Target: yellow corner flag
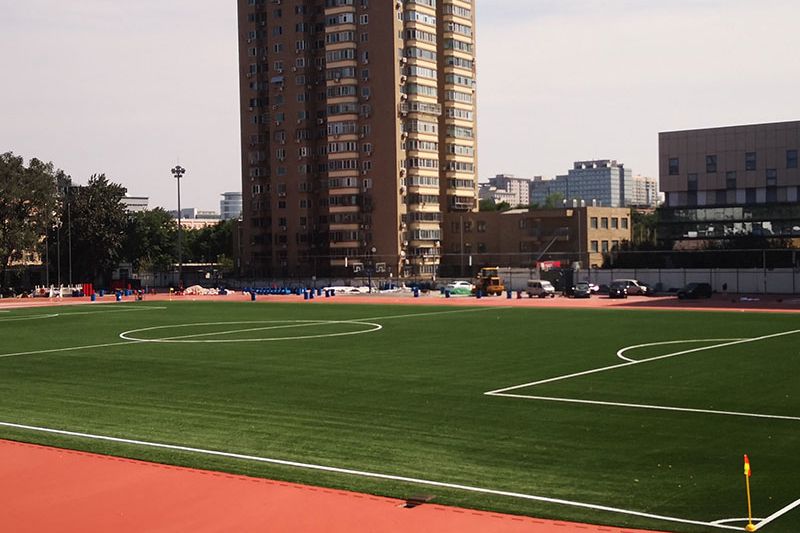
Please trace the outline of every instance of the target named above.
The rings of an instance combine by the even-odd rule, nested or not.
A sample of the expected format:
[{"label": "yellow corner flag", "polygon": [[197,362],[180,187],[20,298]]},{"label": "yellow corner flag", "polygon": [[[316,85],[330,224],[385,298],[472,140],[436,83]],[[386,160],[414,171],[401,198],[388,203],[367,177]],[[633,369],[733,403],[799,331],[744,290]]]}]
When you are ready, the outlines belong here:
[{"label": "yellow corner flag", "polygon": [[756,527],[752,521],[752,511],[750,489],[750,485],[749,481],[752,474],[751,468],[748,456],[745,453],[744,458],[744,474],[746,482],[747,497],[748,509],[748,524],[745,529],[750,532],[756,531]]}]

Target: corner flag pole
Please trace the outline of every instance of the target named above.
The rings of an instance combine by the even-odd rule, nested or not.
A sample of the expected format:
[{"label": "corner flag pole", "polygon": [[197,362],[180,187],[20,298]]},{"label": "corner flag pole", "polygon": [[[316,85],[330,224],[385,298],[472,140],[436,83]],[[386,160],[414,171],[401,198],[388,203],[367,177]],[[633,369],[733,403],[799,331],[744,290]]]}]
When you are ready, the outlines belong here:
[{"label": "corner flag pole", "polygon": [[756,527],[752,521],[752,511],[751,500],[750,485],[749,481],[752,473],[749,460],[747,455],[745,453],[744,458],[744,474],[746,482],[747,499],[748,509],[748,524],[745,529],[750,532],[756,531]]}]

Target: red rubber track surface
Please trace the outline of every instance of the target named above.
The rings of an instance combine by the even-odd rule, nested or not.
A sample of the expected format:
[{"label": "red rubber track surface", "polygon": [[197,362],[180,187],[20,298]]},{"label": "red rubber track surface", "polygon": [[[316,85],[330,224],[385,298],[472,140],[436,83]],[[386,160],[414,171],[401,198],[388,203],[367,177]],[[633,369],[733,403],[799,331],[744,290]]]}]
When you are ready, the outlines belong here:
[{"label": "red rubber track surface", "polygon": [[283,532],[302,533],[321,532],[332,533],[359,532],[382,533],[431,532],[444,533],[645,533],[636,530],[549,521],[427,504],[411,509],[402,508],[404,501],[369,495],[144,462],[0,440],[0,523],[3,531],[22,533],[60,532],[65,533],[140,533]]},{"label": "red rubber track surface", "polygon": [[[537,298],[496,296],[478,299],[474,297],[459,297],[445,298],[438,293],[421,294],[417,299],[409,293],[374,293],[376,294],[340,295],[329,298],[317,295],[313,300],[305,301],[302,296],[257,296],[257,303],[272,302],[320,304],[341,303],[403,305],[482,306],[553,308],[599,308],[661,310],[735,311],[740,312],[800,312],[800,295],[714,295],[711,299],[682,300],[669,296],[648,297],[642,296],[631,296],[625,299],[611,299],[605,296],[594,296],[588,299],[576,299],[561,297],[541,299]],[[0,310],[31,307],[86,304],[115,304],[114,297],[108,295],[92,303],[88,298],[50,298],[0,299]],[[145,296],[144,302],[179,301],[249,301],[251,296],[232,292],[225,296],[201,296],[157,294]],[[131,296],[122,298],[122,303],[139,303]]]}]

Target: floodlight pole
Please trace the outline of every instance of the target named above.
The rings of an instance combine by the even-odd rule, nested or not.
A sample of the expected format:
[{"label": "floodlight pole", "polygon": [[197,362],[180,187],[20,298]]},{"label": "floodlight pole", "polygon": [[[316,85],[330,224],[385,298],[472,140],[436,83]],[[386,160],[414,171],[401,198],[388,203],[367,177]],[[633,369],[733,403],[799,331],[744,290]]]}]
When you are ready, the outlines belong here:
[{"label": "floodlight pole", "polygon": [[181,204],[180,181],[183,175],[186,171],[183,167],[177,165],[170,170],[177,182],[177,205],[178,225],[177,244],[178,266],[178,284],[180,288],[182,281],[182,232],[181,209]]}]

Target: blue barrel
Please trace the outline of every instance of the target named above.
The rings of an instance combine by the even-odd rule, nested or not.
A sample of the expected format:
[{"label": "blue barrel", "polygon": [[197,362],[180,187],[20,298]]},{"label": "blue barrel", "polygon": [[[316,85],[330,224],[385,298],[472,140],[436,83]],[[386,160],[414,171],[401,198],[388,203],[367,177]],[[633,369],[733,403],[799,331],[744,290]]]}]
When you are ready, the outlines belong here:
[{"label": "blue barrel", "polygon": [[305,291],[303,292],[304,300],[309,300],[309,296],[308,292]]},{"label": "blue barrel", "polygon": [[313,289],[308,291],[309,297],[309,299],[313,300],[315,297],[315,292]]},{"label": "blue barrel", "polygon": [[512,293],[513,291],[509,289],[507,292],[507,299],[512,299]]},{"label": "blue barrel", "polygon": [[95,302],[97,298],[97,297],[96,293],[93,293],[90,298],[92,302]]},{"label": "blue barrel", "polygon": [[122,301],[122,293],[119,291],[117,291],[115,297],[116,295],[116,301],[118,302]]},{"label": "blue barrel", "polygon": [[482,297],[482,292],[480,289],[476,291],[476,297],[477,299],[481,299]]},{"label": "blue barrel", "polygon": [[256,292],[255,290],[250,292],[251,300],[252,301],[256,301],[257,295],[256,297]]},{"label": "blue barrel", "polygon": [[451,293],[449,289],[444,289],[444,292],[445,298],[449,298],[451,297]]},{"label": "blue barrel", "polygon": [[413,294],[415,298],[418,298],[420,296],[420,292],[418,287],[417,289],[416,286],[413,290]]}]

